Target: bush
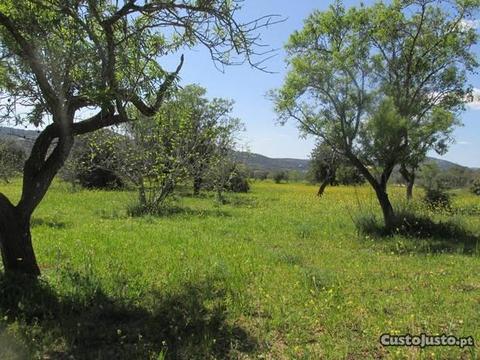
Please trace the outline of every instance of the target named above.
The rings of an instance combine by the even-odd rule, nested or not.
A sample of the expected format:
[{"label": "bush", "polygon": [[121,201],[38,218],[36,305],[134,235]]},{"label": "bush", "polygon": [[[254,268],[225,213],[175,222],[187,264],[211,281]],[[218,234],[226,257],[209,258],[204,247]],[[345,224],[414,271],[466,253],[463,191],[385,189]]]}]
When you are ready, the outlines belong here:
[{"label": "bush", "polygon": [[109,190],[123,188],[125,185],[125,177],[118,175],[123,173],[122,169],[123,153],[120,147],[125,140],[120,135],[108,130],[99,130],[97,132],[79,137],[72,151],[68,160],[60,173],[62,179],[75,185],[77,184],[89,189],[105,189]]},{"label": "bush", "polygon": [[172,215],[172,214],[181,213],[182,209],[174,205],[173,201],[169,201],[159,204],[143,204],[139,202],[133,202],[127,206],[127,215],[131,217],[142,217],[147,215],[152,216],[159,216],[157,217]]},{"label": "bush", "polygon": [[480,196],[480,178],[476,178],[473,182],[471,186],[471,192],[476,195],[479,196]]},{"label": "bush", "polygon": [[77,179],[81,186],[88,189],[120,189],[124,187],[124,184],[121,178],[112,170],[100,167],[94,167],[89,169],[85,169],[77,174]]},{"label": "bush", "polygon": [[245,175],[238,171],[234,171],[236,172],[233,172],[231,177],[229,181],[228,188],[229,191],[239,193],[246,193],[250,190],[250,186],[248,180]]},{"label": "bush", "polygon": [[346,165],[340,165],[336,172],[336,180],[339,184],[346,185],[358,185],[364,183],[365,181],[364,177],[361,174],[358,169],[352,166]]},{"label": "bush", "polygon": [[425,191],[424,202],[430,207],[434,209],[451,209],[451,202],[450,195],[446,191],[439,188],[435,189],[426,188]]},{"label": "bush", "polygon": [[274,182],[278,184],[282,182],[283,181],[288,181],[288,174],[284,171],[278,171],[274,173],[273,178]]}]

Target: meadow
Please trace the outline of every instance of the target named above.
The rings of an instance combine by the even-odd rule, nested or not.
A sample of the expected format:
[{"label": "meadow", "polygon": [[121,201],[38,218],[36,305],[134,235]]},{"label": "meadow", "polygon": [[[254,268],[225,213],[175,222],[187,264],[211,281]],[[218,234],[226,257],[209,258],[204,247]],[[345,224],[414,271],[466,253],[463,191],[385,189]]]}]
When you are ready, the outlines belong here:
[{"label": "meadow", "polygon": [[[0,279],[0,359],[38,358],[43,359],[224,359],[475,359],[480,357],[480,245],[476,242],[480,233],[480,200],[464,190],[455,194],[453,211],[429,213],[417,200],[414,206],[443,226],[432,237],[399,235],[382,237],[357,232],[354,223],[361,214],[379,215],[374,195],[367,186],[327,188],[324,198],[316,198],[316,187],[300,183],[280,184],[253,182],[250,194],[230,194],[226,205],[218,205],[209,194],[198,197],[182,196],[171,211],[161,216],[128,217],[126,208],[136,198],[133,192],[72,190],[66,183],[56,181],[35,214],[32,226],[34,244],[43,273],[39,283],[25,285],[2,275]],[[382,333],[405,334],[446,334],[475,337],[477,347],[386,348],[379,344]],[[0,186],[0,191],[13,199],[20,195],[20,181]],[[404,188],[390,188],[395,204],[403,204]]]}]

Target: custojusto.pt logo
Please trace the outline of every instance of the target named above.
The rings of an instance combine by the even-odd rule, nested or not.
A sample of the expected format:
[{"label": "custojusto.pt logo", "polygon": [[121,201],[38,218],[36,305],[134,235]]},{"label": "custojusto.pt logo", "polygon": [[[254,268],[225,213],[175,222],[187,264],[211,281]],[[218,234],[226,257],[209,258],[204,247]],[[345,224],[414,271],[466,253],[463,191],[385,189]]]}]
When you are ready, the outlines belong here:
[{"label": "custojusto.pt logo", "polygon": [[425,348],[431,346],[454,346],[462,348],[475,346],[473,336],[465,337],[458,337],[451,335],[428,335],[424,333],[418,335],[405,334],[405,335],[382,334],[380,337],[380,343],[384,346],[408,346]]}]

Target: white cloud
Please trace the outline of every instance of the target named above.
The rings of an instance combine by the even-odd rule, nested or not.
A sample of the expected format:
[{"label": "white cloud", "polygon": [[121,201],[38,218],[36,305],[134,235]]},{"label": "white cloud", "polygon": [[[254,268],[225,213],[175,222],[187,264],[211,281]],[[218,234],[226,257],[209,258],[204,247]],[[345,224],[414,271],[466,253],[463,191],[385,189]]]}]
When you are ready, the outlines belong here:
[{"label": "white cloud", "polygon": [[477,29],[479,29],[480,27],[480,19],[475,19],[473,20],[462,20],[460,23],[460,28],[464,30]]},{"label": "white cloud", "polygon": [[467,105],[470,109],[475,110],[480,110],[480,89],[476,88],[473,89],[472,97],[471,101],[468,102]]}]

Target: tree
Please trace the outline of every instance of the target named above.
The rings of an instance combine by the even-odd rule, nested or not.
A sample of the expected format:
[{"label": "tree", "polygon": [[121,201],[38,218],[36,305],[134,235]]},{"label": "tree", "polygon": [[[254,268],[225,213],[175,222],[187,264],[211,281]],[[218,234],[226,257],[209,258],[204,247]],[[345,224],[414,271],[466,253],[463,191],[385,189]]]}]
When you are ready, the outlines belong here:
[{"label": "tree", "polygon": [[139,189],[139,209],[141,213],[155,213],[161,210],[165,202],[173,193],[179,181],[186,179],[188,172],[187,168],[192,148],[189,143],[192,124],[189,115],[191,109],[174,96],[172,99],[166,100],[154,117],[145,119],[138,111],[131,115],[136,120],[126,125],[125,148],[122,166],[124,175]]},{"label": "tree", "polygon": [[346,185],[352,185],[362,183],[363,179],[361,175],[355,167],[351,166],[347,159],[343,156],[324,143],[319,142],[313,150],[310,156],[311,157],[309,173],[312,182],[321,183],[317,195],[321,197],[323,195],[325,188],[329,185],[335,185],[339,184]]},{"label": "tree", "polygon": [[310,162],[309,175],[313,183],[321,183],[320,187],[316,195],[320,197],[322,196],[327,185],[334,185],[336,180],[336,172],[339,165],[339,154],[336,153],[327,145],[323,143],[318,143],[310,155]]},{"label": "tree", "polygon": [[205,97],[206,90],[196,85],[190,85],[172,92],[153,118],[143,118],[142,114],[134,109],[130,117],[138,119],[125,125],[125,139],[124,153],[121,157],[120,165],[121,171],[139,190],[139,209],[141,213],[157,213],[162,207],[167,199],[173,195],[177,184],[192,178],[195,194],[204,183],[210,181],[207,177],[209,169],[216,167],[225,159],[219,157],[228,158],[233,149],[236,132],[241,128],[240,120],[232,117],[233,101],[218,98],[209,100]]},{"label": "tree", "polygon": [[[286,47],[290,69],[283,87],[272,94],[281,123],[294,118],[303,133],[316,136],[350,161],[374,189],[381,208],[387,230],[393,229],[395,214],[387,192],[387,184],[395,166],[406,163],[413,153],[414,143],[425,143],[425,134],[431,134],[430,127],[441,128],[438,123],[453,122],[456,110],[460,109],[470,90],[466,87],[465,73],[477,65],[470,51],[476,40],[476,34],[461,29],[459,22],[470,17],[477,6],[477,1],[458,2],[450,12],[431,1],[394,1],[388,5],[381,3],[370,8],[365,7],[346,9],[338,2],[325,12],[314,12],[305,22],[304,28],[292,35]],[[425,4],[425,13],[418,12],[418,4]],[[397,80],[391,74],[401,70]],[[399,89],[404,81],[408,90]]]},{"label": "tree", "polygon": [[404,136],[406,144],[404,157],[401,162],[400,171],[407,183],[407,199],[412,198],[416,172],[430,150],[434,150],[441,155],[445,153],[451,140],[452,130],[460,123],[457,116],[470,92],[469,88],[465,86],[466,73],[472,71],[477,65],[476,57],[471,50],[477,39],[477,32],[467,23],[474,15],[479,5],[479,1],[442,1],[426,0],[402,1],[396,0],[390,4],[378,3],[370,9],[364,9],[369,18],[368,35],[376,52],[372,59],[374,65],[372,70],[377,76],[381,91],[392,99],[400,116],[407,119]]},{"label": "tree", "polygon": [[[80,0],[76,1],[44,0],[4,0],[0,5],[0,86],[4,100],[2,107],[4,117],[45,127],[37,139],[24,167],[22,197],[17,205],[12,204],[4,195],[0,193],[0,240],[4,267],[7,272],[19,272],[35,276],[40,273],[35,257],[30,234],[30,217],[45,195],[53,179],[67,158],[73,145],[75,136],[129,121],[127,108],[134,107],[146,117],[152,117],[157,113],[167,92],[175,83],[183,63],[183,56],[176,70],[170,73],[163,69],[158,61],[163,55],[174,52],[184,46],[203,45],[207,47],[214,61],[221,65],[239,62],[231,53],[236,52],[253,66],[261,66],[255,59],[255,49],[258,44],[258,29],[272,23],[272,16],[241,25],[235,18],[241,3],[220,0],[204,1],[181,0],[144,2],[129,0],[120,2]],[[25,118],[13,112],[19,105],[31,109]],[[87,109],[94,109],[96,114],[86,118]]]},{"label": "tree", "polygon": [[[225,140],[230,140],[233,142],[237,131],[241,129],[241,125],[240,121],[232,116],[234,102],[226,99],[216,98],[209,100],[205,97],[206,93],[205,89],[197,85],[191,85],[184,88],[181,92],[182,95],[179,101],[189,108],[188,116],[190,120],[191,126],[188,136],[189,146],[188,172],[193,181],[193,194],[198,195],[207,175],[209,168],[214,167],[219,160],[217,157],[222,153],[215,150],[221,137]],[[234,145],[231,143],[232,151]]]},{"label": "tree", "polygon": [[282,182],[283,181],[288,181],[288,174],[286,171],[280,170],[278,171],[277,171],[273,174],[273,178],[274,182],[278,184]]},{"label": "tree", "polygon": [[21,167],[25,159],[25,154],[23,150],[12,141],[0,138],[0,179],[8,183],[11,177],[16,175],[21,172]]},{"label": "tree", "polygon": [[336,185],[340,184],[345,185],[353,185],[362,183],[364,181],[362,176],[355,167],[352,166],[345,157],[340,154],[335,152],[332,148],[325,144],[320,142],[314,148],[310,156],[310,163],[309,176],[312,182],[316,183],[319,182],[320,186],[317,193],[318,196],[322,196],[325,190],[328,185]]},{"label": "tree", "polygon": [[231,118],[220,127],[214,139],[215,145],[213,150],[211,166],[208,167],[205,177],[206,187],[215,191],[217,200],[221,204],[225,203],[224,191],[235,191],[239,190],[245,192],[249,190],[249,186],[246,174],[234,159],[234,150],[237,144],[237,133],[243,130],[243,124],[237,119]]}]

